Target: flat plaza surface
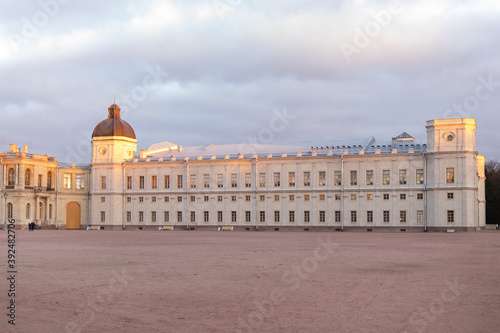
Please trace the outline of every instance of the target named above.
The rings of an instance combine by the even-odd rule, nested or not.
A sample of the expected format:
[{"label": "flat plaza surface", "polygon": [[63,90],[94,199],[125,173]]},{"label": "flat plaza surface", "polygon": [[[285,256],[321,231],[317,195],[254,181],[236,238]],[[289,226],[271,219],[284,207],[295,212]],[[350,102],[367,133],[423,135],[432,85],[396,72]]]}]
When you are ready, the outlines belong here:
[{"label": "flat plaza surface", "polygon": [[0,290],[1,312],[0,332],[142,332],[469,332],[500,332],[500,232],[454,233],[255,232],[157,231],[16,231],[16,327],[7,324],[7,233],[1,234],[0,251],[3,258]]}]

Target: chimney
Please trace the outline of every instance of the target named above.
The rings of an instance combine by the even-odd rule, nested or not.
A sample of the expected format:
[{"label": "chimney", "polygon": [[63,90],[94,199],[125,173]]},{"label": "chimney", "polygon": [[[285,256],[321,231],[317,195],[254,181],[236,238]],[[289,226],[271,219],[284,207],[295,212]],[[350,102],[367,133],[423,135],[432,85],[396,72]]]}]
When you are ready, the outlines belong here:
[{"label": "chimney", "polygon": [[17,152],[16,145],[17,144],[10,144],[10,153],[15,153]]},{"label": "chimney", "polygon": [[28,152],[28,145],[23,145],[23,152],[27,154]]}]

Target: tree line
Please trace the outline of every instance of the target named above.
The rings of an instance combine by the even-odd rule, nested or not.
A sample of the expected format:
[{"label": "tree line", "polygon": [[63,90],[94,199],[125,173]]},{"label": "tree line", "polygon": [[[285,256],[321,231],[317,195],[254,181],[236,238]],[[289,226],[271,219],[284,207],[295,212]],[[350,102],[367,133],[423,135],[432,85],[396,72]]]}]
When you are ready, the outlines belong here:
[{"label": "tree line", "polygon": [[500,224],[500,162],[495,160],[490,160],[485,165],[485,175],[486,179],[485,184],[486,210],[486,223],[493,224]]}]

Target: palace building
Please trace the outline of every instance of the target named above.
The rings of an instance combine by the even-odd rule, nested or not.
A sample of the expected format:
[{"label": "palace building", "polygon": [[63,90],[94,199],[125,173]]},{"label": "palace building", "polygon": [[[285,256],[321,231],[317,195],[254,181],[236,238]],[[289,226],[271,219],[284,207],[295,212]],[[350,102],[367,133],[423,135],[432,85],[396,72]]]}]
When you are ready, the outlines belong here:
[{"label": "palace building", "polygon": [[474,231],[485,226],[484,156],[478,155],[475,142],[476,122],[470,118],[427,120],[427,142],[420,142],[405,132],[389,140],[379,142],[372,137],[353,140],[328,140],[274,145],[252,144],[184,146],[168,142],[159,143],[137,153],[137,139],[133,128],[120,117],[120,108],[114,103],[109,109],[108,117],[95,127],[92,137],[92,160],[89,166],[63,165],[53,157],[28,153],[27,145],[21,149],[12,144],[9,152],[0,153],[1,216],[15,219],[20,228],[34,221],[39,225],[64,229],[84,229],[91,226],[107,229],[196,229],[213,230],[230,228],[236,230],[349,230],[372,231],[382,230],[405,231]]}]

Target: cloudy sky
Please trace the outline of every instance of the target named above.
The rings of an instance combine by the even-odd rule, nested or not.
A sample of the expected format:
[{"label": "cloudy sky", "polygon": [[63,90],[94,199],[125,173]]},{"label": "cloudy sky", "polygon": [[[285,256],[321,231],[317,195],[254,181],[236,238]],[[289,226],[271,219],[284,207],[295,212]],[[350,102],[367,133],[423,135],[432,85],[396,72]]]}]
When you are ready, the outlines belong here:
[{"label": "cloudy sky", "polygon": [[500,2],[496,0],[422,0],[398,2],[377,0],[307,0],[191,0],[112,1],[84,0],[1,0],[0,10],[0,151],[8,151],[8,143],[29,144],[30,152],[57,156],[61,162],[88,163],[92,129],[105,118],[114,98],[122,108],[123,118],[135,128],[141,150],[161,141],[170,141],[184,146],[230,143],[286,141],[375,137],[383,141],[406,131],[420,140],[426,140],[425,123],[428,119],[472,117],[478,121],[477,149],[489,159],[499,159],[500,119]]}]

